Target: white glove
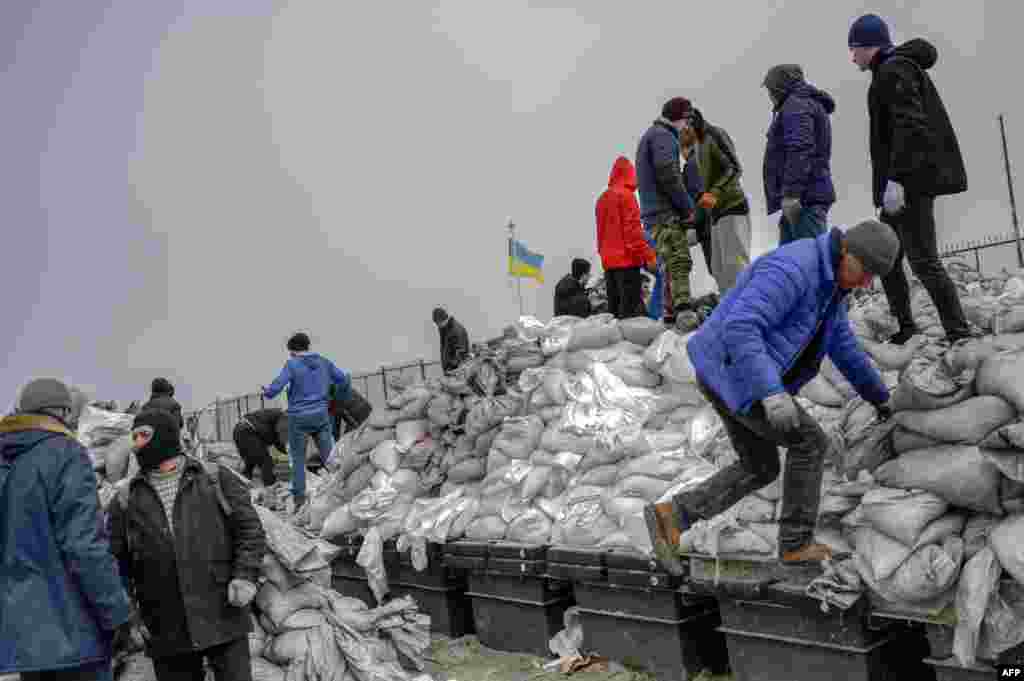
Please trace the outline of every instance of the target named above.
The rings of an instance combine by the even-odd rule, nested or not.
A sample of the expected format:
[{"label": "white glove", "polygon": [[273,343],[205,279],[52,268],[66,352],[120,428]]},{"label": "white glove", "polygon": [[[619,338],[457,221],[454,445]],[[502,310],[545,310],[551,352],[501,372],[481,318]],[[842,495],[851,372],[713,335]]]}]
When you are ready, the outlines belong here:
[{"label": "white glove", "polygon": [[904,188],[902,184],[893,180],[889,180],[886,185],[883,198],[883,211],[889,215],[895,215],[902,211],[906,204]]},{"label": "white glove", "polygon": [[762,401],[768,420],[776,430],[785,433],[791,432],[800,426],[800,416],[795,402],[789,393],[783,392],[764,398]]},{"label": "white glove", "polygon": [[791,226],[796,225],[799,220],[802,210],[802,205],[800,199],[787,197],[782,199],[782,211],[786,220]]},{"label": "white glove", "polygon": [[257,586],[253,583],[247,580],[235,578],[231,580],[228,586],[228,599],[230,604],[239,608],[248,606],[255,596],[258,590]]}]

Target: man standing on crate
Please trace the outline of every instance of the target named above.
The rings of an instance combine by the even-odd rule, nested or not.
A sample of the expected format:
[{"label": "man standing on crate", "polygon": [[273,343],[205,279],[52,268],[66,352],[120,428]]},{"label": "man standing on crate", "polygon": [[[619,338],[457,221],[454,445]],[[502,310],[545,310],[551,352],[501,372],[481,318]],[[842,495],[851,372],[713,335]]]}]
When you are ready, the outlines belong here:
[{"label": "man standing on crate", "polygon": [[335,444],[328,407],[331,385],[337,386],[337,394],[342,400],[350,398],[351,379],[348,373],[340,369],[330,360],[310,351],[310,337],[302,332],[292,335],[287,344],[290,357],[276,379],[263,392],[264,399],[272,400],[288,386],[288,451],[292,467],[292,491],[296,513],[306,504],[306,451],[307,437],[312,435],[318,446],[321,466],[328,460]]},{"label": "man standing on crate", "polygon": [[153,410],[140,413],[133,422],[132,440],[140,471],[120,488],[110,507],[111,550],[117,559],[126,590],[136,598],[141,619],[138,630],[153,661],[157,681],[204,679],[204,658],[214,670],[216,681],[252,681],[248,635],[252,629],[250,604],[257,591],[266,544],[263,528],[246,487],[233,471],[186,456],[182,451],[175,422],[166,411]]},{"label": "man standing on crate", "polygon": [[881,210],[880,219],[893,227],[902,243],[897,265],[882,281],[890,307],[900,326],[899,332],[889,341],[901,345],[919,332],[912,315],[909,286],[901,261],[905,254],[912,270],[927,291],[936,308],[950,343],[970,337],[971,333],[955,286],[942,264],[938,253],[934,207],[935,197],[967,191],[966,170],[955,132],[940,96],[928,72],[937,62],[937,52],[933,44],[917,38],[897,47],[893,46],[887,25],[878,15],[868,14],[857,19],[850,29],[848,39],[852,60],[861,70],[872,72],[868,100],[874,205]]},{"label": "man standing on crate", "polygon": [[751,493],[775,481],[781,471],[777,446],[787,447],[779,533],[779,555],[784,564],[823,560],[831,555],[829,547],[812,542],[818,513],[823,466],[832,444],[818,423],[794,401],[793,395],[817,375],[826,354],[865,400],[875,405],[881,419],[890,416],[889,391],[856,340],[847,316],[846,296],[853,290],[870,286],[874,277],[889,274],[899,252],[899,240],[890,226],[868,219],[844,233],[836,228],[816,238],[793,241],[761,257],[739,275],[736,284],[686,346],[700,389],[718,413],[739,459],[698,486],[675,496],[671,501],[646,506],[645,518],[654,550],[665,569],[678,576],[683,571],[678,552],[681,536],[696,520],[708,520],[724,512]]}]

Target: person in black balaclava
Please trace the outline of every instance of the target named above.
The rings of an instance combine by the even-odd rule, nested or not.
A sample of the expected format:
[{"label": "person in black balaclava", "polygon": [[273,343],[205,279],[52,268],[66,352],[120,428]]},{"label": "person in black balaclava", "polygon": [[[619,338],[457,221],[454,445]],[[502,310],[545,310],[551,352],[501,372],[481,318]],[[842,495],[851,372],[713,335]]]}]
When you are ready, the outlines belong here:
[{"label": "person in black balaclava", "polygon": [[[266,546],[262,524],[239,477],[221,467],[210,472],[197,460],[182,454],[177,421],[168,411],[156,409],[142,412],[135,418],[131,437],[141,471],[128,481],[128,490],[110,505],[111,550],[117,559],[127,592],[137,597],[148,657],[152,658],[157,681],[203,677],[204,656],[215,670],[216,681],[251,681],[248,635],[251,630],[250,603],[255,595]],[[183,597],[183,587],[188,589],[188,600]],[[219,484],[224,504],[216,492]]]}]

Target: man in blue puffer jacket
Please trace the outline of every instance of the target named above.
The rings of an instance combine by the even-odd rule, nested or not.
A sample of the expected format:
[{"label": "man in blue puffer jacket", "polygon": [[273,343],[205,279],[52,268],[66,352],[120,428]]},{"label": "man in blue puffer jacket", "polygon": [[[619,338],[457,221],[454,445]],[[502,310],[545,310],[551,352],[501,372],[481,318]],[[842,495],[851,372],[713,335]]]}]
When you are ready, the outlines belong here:
[{"label": "man in blue puffer jacket", "polygon": [[836,108],[832,96],[805,82],[801,66],[794,64],[782,64],[769,69],[763,82],[773,103],[773,117],[768,131],[763,170],[765,195],[768,215],[782,210],[779,226],[781,245],[800,238],[813,238],[826,232],[827,213],[836,198],[831,173],[832,135],[830,116]]},{"label": "man in blue puffer jacket", "polygon": [[35,379],[22,388],[14,414],[0,420],[0,675],[19,671],[23,681],[98,681],[111,679],[112,645],[136,624],[102,525],[96,481],[88,453],[71,431],[77,418],[70,389],[56,379]]},{"label": "man in blue puffer jacket", "polygon": [[334,447],[333,426],[329,413],[330,391],[331,384],[338,386],[334,398],[343,401],[351,398],[351,379],[348,373],[338,368],[334,363],[318,354],[309,352],[310,340],[308,335],[300,332],[293,335],[286,344],[290,357],[276,379],[262,391],[265,399],[274,399],[285,387],[289,387],[288,396],[288,406],[289,456],[292,468],[292,491],[296,512],[300,511],[306,500],[305,470],[306,466],[306,446],[307,436],[314,436],[323,463],[327,461]]},{"label": "man in blue puffer jacket", "polygon": [[826,354],[865,400],[875,405],[881,419],[891,415],[888,389],[856,340],[848,319],[845,298],[851,289],[868,287],[875,276],[885,276],[895,264],[900,242],[890,226],[868,219],[844,233],[835,229],[814,239],[801,239],[759,257],[740,277],[703,326],[689,339],[688,353],[700,387],[721,418],[739,459],[694,489],[681,493],[669,502],[647,506],[644,514],[655,550],[664,567],[674,574],[682,573],[678,553],[679,536],[695,521],[714,517],[758,489],[772,483],[781,473],[777,446],[787,447],[779,536],[779,554],[784,563],[815,561],[830,557],[829,547],[812,543],[824,461],[831,443],[821,427],[791,397],[816,375]]}]

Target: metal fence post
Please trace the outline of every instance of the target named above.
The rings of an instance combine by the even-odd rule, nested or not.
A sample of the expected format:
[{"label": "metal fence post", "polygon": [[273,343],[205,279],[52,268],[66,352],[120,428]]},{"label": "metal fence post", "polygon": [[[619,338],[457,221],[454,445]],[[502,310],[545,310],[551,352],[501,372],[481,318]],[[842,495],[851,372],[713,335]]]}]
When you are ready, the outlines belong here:
[{"label": "metal fence post", "polygon": [[219,396],[215,401],[215,430],[217,437],[218,442],[222,441],[221,434],[222,434],[221,421],[221,402]]},{"label": "metal fence post", "polygon": [[388,397],[387,378],[386,371],[385,367],[381,367],[380,371],[382,384],[382,389],[385,402],[389,399]]},{"label": "metal fence post", "polygon": [[421,371],[421,379],[425,382],[427,377],[426,374],[426,366],[424,360],[420,359],[419,364]]}]

